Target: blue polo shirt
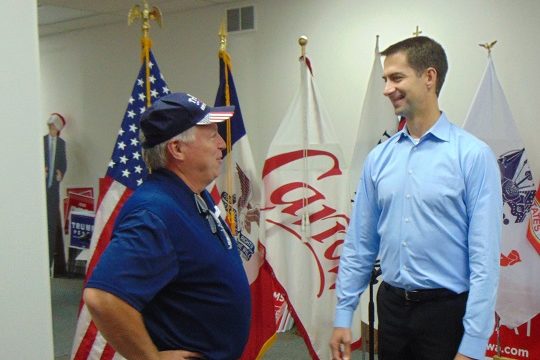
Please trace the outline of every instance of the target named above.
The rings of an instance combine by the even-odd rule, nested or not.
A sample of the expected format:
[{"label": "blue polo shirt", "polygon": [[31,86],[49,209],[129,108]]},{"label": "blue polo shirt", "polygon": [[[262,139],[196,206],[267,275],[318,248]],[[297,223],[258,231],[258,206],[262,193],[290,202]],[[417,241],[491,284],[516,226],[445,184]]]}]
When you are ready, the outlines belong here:
[{"label": "blue polo shirt", "polygon": [[[249,284],[234,240],[231,248],[221,233],[210,226],[207,218],[200,214],[194,199],[194,194],[182,180],[167,170],[154,171],[126,203],[118,216],[110,245],[106,249],[86,286],[101,289],[122,299],[142,313],[147,330],[159,351],[181,349],[199,352],[209,359],[236,359],[240,357],[248,338],[251,306]],[[215,207],[205,190],[202,195],[211,210]]]}]

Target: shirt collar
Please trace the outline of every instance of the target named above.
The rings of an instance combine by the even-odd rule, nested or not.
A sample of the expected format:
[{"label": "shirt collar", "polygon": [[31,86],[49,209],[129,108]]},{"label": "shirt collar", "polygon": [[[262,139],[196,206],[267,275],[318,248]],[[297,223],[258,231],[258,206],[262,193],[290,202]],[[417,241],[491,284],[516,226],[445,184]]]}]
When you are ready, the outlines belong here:
[{"label": "shirt collar", "polygon": [[[440,116],[436,122],[420,139],[420,141],[429,136],[433,136],[438,139],[444,141],[449,141],[450,137],[450,131],[451,125],[443,111]],[[397,141],[400,141],[405,138],[411,138],[405,125],[402,130],[398,133],[401,134],[397,137]]]},{"label": "shirt collar", "polygon": [[[170,184],[174,184],[175,188],[179,189],[182,193],[187,194],[191,197],[194,192],[190,188],[180,177],[170,170],[166,168],[160,168],[152,171],[152,175],[156,177],[160,177],[166,179]],[[211,196],[205,188],[200,194],[205,200],[210,201],[213,205],[213,201]]]}]

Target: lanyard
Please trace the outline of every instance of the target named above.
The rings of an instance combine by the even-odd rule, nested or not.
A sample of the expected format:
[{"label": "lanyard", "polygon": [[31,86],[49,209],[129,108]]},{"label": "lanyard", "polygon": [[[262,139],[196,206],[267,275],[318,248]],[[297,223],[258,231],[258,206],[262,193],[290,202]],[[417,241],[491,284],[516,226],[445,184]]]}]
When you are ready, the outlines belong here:
[{"label": "lanyard", "polygon": [[231,237],[228,232],[224,226],[219,216],[220,212],[216,205],[214,208],[215,212],[210,211],[207,203],[200,194],[194,194],[195,203],[198,211],[201,216],[205,217],[210,227],[212,234],[217,235],[223,243],[223,244],[228,250],[232,249],[232,244]]}]

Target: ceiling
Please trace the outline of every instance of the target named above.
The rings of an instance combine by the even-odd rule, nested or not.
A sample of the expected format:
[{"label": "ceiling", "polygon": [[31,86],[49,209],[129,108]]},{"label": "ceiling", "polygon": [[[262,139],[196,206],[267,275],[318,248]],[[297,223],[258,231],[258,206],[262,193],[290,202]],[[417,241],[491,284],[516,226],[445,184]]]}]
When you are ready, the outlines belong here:
[{"label": "ceiling", "polygon": [[[39,35],[43,36],[85,28],[92,27],[121,22],[127,22],[127,13],[134,5],[138,4],[142,7],[144,1],[132,0],[38,0],[38,9]],[[189,10],[191,9],[238,1],[239,0],[150,0],[149,7],[157,6],[164,14]]]}]

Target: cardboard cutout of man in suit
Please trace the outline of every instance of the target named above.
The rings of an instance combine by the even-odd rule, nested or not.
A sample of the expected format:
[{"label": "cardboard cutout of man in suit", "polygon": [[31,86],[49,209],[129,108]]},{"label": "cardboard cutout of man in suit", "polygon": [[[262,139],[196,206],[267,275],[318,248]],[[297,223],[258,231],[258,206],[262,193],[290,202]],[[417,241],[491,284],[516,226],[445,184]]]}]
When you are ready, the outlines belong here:
[{"label": "cardboard cutout of man in suit", "polygon": [[53,273],[55,276],[65,274],[66,270],[66,265],[60,213],[60,198],[59,187],[67,169],[66,150],[66,145],[64,140],[59,137],[60,132],[65,125],[65,120],[63,116],[57,113],[52,113],[47,122],[49,133],[44,138],[45,170],[45,179],[47,199],[48,234],[49,244],[49,266],[54,265]]}]

